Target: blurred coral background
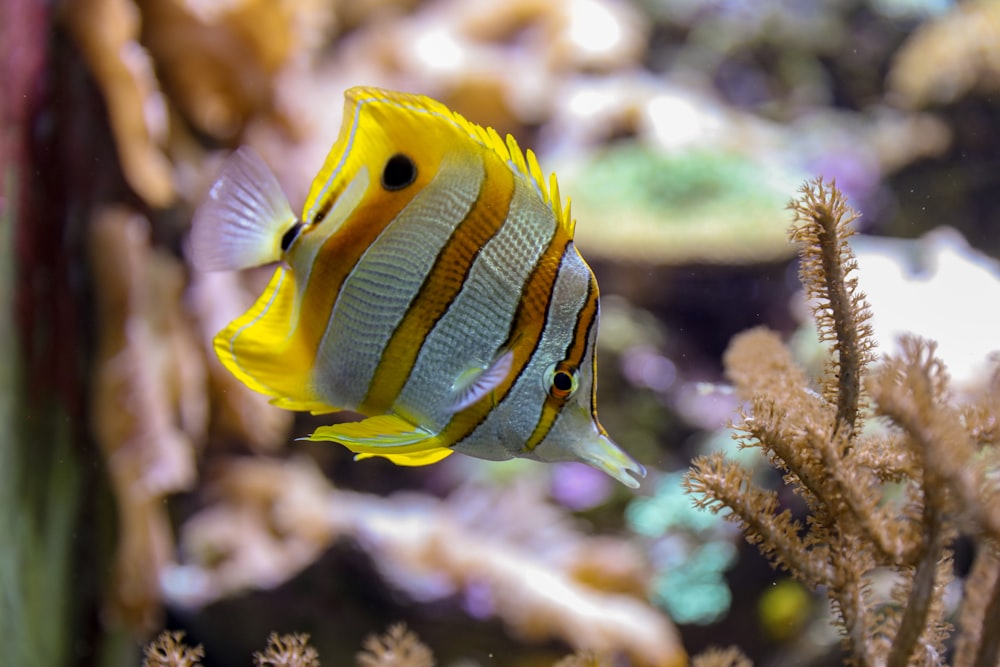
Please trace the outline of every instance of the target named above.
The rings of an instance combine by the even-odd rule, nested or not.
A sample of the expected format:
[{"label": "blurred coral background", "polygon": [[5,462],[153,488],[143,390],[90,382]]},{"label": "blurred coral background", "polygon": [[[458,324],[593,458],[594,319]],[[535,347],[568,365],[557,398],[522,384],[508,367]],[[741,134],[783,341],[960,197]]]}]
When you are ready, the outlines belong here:
[{"label": "blurred coral background", "polygon": [[[983,0],[0,0],[0,171],[0,299],[8,312],[0,337],[0,640],[7,665],[136,665],[146,642],[167,627],[206,647],[205,665],[246,665],[272,632],[308,632],[325,665],[349,663],[367,635],[402,620],[432,649],[438,665],[534,667],[586,648],[635,665],[678,665],[710,645],[737,645],[758,664],[835,665],[843,657],[823,600],[768,565],[731,524],[693,508],[679,482],[692,456],[733,447],[728,424],[740,407],[722,377],[721,355],[733,334],[763,323],[791,338],[800,363],[817,370],[825,359],[798,285],[785,205],[807,177],[833,179],[863,216],[854,246],[881,353],[908,330],[936,340],[957,388],[972,391],[985,380],[985,360],[1000,344],[1000,3]],[[340,128],[344,90],[358,84],[423,93],[533,149],[573,202],[579,244],[603,288],[599,381],[602,423],[651,472],[636,494],[580,464],[489,463],[457,455],[427,468],[398,468],[381,459],[354,463],[344,448],[296,441],[323,421],[277,409],[226,374],[211,352],[211,337],[259,295],[268,273],[200,274],[187,263],[185,241],[192,213],[228,152],[247,143],[265,158],[297,207]]]}]

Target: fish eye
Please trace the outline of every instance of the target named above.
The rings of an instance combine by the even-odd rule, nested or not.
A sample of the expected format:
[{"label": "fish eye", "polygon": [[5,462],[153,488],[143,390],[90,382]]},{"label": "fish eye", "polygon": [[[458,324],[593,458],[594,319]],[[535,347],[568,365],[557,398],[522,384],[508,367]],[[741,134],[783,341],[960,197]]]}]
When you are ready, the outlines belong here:
[{"label": "fish eye", "polygon": [[395,191],[400,190],[410,185],[415,181],[417,173],[416,166],[412,160],[408,156],[401,154],[396,154],[389,158],[383,170],[381,181],[383,187],[389,191]]},{"label": "fish eye", "polygon": [[546,372],[546,384],[548,393],[554,398],[562,400],[568,399],[577,390],[578,384],[578,374],[576,368],[564,362],[560,362],[551,366]]},{"label": "fish eye", "polygon": [[297,222],[284,233],[281,239],[281,249],[283,252],[287,252],[291,246],[298,237],[301,231],[303,226],[301,222]]}]

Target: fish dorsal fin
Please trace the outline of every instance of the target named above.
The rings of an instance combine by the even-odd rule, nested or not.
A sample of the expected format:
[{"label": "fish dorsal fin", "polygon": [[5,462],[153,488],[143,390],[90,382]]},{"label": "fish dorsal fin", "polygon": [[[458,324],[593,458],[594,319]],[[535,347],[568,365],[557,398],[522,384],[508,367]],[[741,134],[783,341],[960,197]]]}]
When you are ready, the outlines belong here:
[{"label": "fish dorsal fin", "polygon": [[249,310],[216,335],[213,342],[216,353],[221,362],[233,375],[250,388],[273,398],[272,402],[286,409],[311,411],[317,413],[337,411],[339,409],[325,403],[312,389],[312,355],[296,334],[294,325],[298,314],[297,291],[293,274],[283,267],[279,267],[263,293]]},{"label": "fish dorsal fin", "polygon": [[336,199],[352,175],[348,166],[351,152],[357,150],[362,126],[362,109],[367,105],[384,105],[389,112],[407,114],[423,123],[444,123],[463,137],[470,139],[497,156],[516,173],[530,182],[553,213],[561,228],[572,237],[575,225],[571,215],[569,200],[562,202],[554,173],[547,181],[533,151],[523,152],[511,135],[504,139],[492,128],[483,127],[468,120],[439,102],[424,96],[367,87],[354,87],[345,92],[344,120],[340,137],[333,147],[310,192],[305,208],[304,221],[308,224],[330,199]]},{"label": "fish dorsal fin", "polygon": [[356,454],[356,460],[378,456],[387,458],[399,465],[417,466],[430,464],[440,460],[451,454],[454,450],[443,446],[435,434],[396,415],[380,415],[359,421],[320,427],[306,439],[313,441],[332,441],[343,445]]},{"label": "fish dorsal fin", "polygon": [[453,385],[454,402],[450,409],[456,413],[476,403],[498,387],[509,374],[513,363],[513,352],[509,350],[502,354],[487,367],[475,367],[461,374]]},{"label": "fish dorsal fin", "polygon": [[515,171],[532,182],[546,204],[548,204],[561,227],[572,237],[575,230],[575,222],[572,217],[569,198],[563,205],[555,173],[551,173],[547,182],[536,156],[532,150],[522,151],[515,138],[509,133],[504,140],[491,126],[486,128],[469,121],[459,114],[448,111],[458,126],[467,132],[474,139],[494,152]]},{"label": "fish dorsal fin", "polygon": [[244,145],[227,158],[215,183],[193,217],[190,241],[191,259],[196,268],[203,271],[243,269],[279,261],[282,256],[282,236],[298,222],[275,176],[256,152]]}]

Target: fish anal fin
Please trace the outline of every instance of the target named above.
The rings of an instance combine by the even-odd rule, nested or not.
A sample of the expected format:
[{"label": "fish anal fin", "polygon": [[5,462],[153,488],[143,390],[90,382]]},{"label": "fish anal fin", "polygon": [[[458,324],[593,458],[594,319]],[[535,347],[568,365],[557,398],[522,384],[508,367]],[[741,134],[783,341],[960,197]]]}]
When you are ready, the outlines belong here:
[{"label": "fish anal fin", "polygon": [[369,458],[380,457],[386,458],[397,465],[406,466],[421,466],[433,464],[441,460],[455,452],[451,448],[440,447],[422,452],[408,454],[372,453],[357,453],[354,460],[361,460]]},{"label": "fish anal fin", "polygon": [[341,444],[357,455],[356,460],[377,456],[387,458],[399,465],[416,466],[431,464],[448,456],[453,450],[445,446],[435,434],[396,415],[380,415],[359,421],[320,427],[306,439],[313,441],[331,441]]},{"label": "fish anal fin", "polygon": [[500,385],[511,371],[514,354],[510,349],[499,356],[486,368],[474,368],[461,374],[452,387],[454,398],[451,408],[453,412],[459,412],[481,400]]}]

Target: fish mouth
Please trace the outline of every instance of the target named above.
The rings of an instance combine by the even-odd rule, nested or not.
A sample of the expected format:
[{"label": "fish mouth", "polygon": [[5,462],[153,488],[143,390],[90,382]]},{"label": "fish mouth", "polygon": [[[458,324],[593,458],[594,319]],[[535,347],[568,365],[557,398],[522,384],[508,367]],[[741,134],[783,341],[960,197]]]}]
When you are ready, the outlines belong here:
[{"label": "fish mouth", "polygon": [[612,477],[627,486],[634,489],[640,487],[640,480],[646,476],[646,468],[621,449],[614,441],[602,434],[597,434],[580,443],[577,452],[580,460]]}]

